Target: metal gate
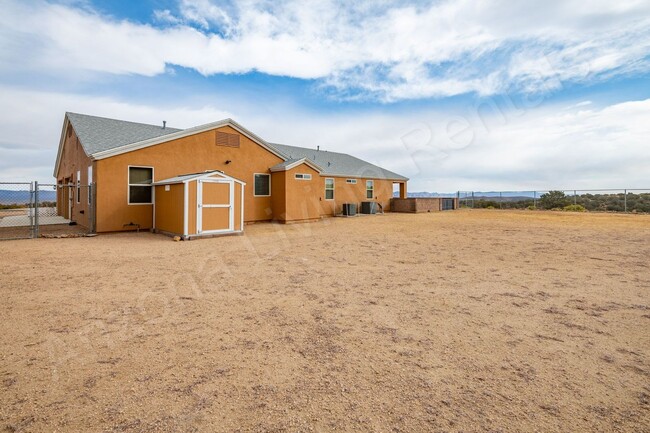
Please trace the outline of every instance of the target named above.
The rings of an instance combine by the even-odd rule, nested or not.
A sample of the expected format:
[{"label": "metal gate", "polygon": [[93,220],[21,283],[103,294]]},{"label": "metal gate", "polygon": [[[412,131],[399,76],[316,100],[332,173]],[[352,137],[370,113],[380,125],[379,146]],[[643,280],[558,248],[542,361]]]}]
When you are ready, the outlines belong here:
[{"label": "metal gate", "polygon": [[441,210],[452,210],[454,209],[455,199],[451,198],[442,198],[441,201]]},{"label": "metal gate", "polygon": [[[95,233],[95,197],[93,184],[89,185],[71,184],[45,184],[37,182],[0,182],[0,240],[21,239],[27,239],[41,237],[66,237]],[[75,220],[80,220],[83,216],[83,225]]]}]

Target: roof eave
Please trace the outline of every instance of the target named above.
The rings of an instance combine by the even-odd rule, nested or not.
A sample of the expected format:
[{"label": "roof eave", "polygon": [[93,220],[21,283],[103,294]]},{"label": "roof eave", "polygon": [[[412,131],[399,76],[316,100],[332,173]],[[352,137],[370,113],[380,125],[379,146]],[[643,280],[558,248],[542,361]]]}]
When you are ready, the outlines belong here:
[{"label": "roof eave", "polygon": [[113,149],[97,152],[91,155],[92,159],[99,160],[104,159],[163,143],[177,139],[182,138],[204,132],[224,126],[230,126],[282,160],[287,160],[286,156],[281,153],[267,143],[260,137],[240,125],[232,119],[228,118],[219,121],[197,126],[162,136],[136,142]]},{"label": "roof eave", "polygon": [[323,173],[323,168],[306,158],[302,158],[294,162],[285,166],[281,167],[274,168],[274,167],[270,168],[270,172],[276,172],[287,171],[292,169],[302,164],[307,165],[319,173]]}]

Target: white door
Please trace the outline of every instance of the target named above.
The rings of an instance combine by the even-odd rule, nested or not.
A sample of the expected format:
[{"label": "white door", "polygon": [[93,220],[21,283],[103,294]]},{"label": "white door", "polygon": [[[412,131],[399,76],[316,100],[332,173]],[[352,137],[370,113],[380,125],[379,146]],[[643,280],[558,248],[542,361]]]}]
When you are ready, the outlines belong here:
[{"label": "white door", "polygon": [[225,180],[197,180],[197,234],[204,234],[230,232],[234,231],[234,182]]}]

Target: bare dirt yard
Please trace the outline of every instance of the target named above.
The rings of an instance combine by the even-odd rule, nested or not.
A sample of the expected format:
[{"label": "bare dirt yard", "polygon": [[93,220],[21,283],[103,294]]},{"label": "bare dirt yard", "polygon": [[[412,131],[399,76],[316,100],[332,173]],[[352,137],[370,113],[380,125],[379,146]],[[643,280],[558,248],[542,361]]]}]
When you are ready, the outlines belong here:
[{"label": "bare dirt yard", "polygon": [[184,242],[149,233],[101,235],[94,238],[24,240],[0,242],[0,432],[55,432],[388,431],[539,432],[595,431],[650,432],[650,216],[480,210],[422,214],[388,214],[293,225],[261,224],[246,226],[246,235]]}]

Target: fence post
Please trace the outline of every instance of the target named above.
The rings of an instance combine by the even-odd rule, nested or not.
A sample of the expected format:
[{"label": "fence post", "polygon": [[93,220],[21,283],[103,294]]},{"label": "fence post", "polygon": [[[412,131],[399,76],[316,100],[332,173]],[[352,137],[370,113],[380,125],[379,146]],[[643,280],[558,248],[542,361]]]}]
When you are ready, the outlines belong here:
[{"label": "fence post", "polygon": [[627,189],[625,189],[624,192],[624,212],[627,213]]},{"label": "fence post", "polygon": [[577,192],[578,191],[574,190],[574,205],[577,205]]},{"label": "fence post", "polygon": [[499,206],[501,210],[502,208],[502,192],[499,192]]},{"label": "fence post", "polygon": [[474,191],[472,191],[472,208],[474,208]]},{"label": "fence post", "polygon": [[38,238],[39,236],[39,190],[38,181],[35,181],[34,184],[34,238]]},{"label": "fence post", "polygon": [[534,195],[534,207],[537,208],[537,192],[535,191],[533,191]]}]

